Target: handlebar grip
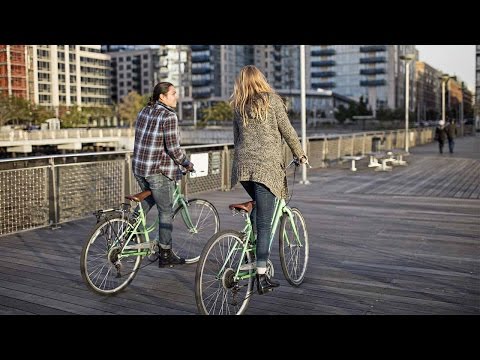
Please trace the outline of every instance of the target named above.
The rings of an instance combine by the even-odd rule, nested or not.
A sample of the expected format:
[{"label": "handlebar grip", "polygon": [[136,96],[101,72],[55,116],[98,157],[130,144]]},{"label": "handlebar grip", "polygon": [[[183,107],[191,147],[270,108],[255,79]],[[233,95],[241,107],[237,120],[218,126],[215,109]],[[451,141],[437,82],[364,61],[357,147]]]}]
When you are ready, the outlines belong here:
[{"label": "handlebar grip", "polygon": [[186,170],[188,171],[181,170],[183,176],[184,174],[184,176],[187,175],[188,172],[195,173],[196,173],[196,170],[194,169],[190,170]]}]

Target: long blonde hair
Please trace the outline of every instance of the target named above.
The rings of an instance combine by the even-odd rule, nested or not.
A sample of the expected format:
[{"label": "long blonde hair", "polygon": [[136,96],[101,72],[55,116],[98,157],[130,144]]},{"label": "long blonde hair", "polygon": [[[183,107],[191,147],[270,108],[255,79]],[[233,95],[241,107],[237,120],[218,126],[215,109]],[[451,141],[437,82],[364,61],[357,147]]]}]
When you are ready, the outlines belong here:
[{"label": "long blonde hair", "polygon": [[230,98],[230,105],[232,106],[233,110],[238,112],[242,118],[244,126],[246,126],[249,118],[259,119],[263,120],[266,119],[270,105],[270,99],[269,94],[275,93],[260,70],[256,67],[252,65],[247,65],[242,68],[235,81],[233,93]]}]

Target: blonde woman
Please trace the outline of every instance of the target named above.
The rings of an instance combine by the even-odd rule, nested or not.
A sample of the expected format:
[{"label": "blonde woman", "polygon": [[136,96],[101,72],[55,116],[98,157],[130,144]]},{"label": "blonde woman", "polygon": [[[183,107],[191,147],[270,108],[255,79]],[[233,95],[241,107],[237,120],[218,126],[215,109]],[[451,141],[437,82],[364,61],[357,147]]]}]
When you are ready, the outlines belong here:
[{"label": "blonde woman", "polygon": [[275,198],[286,198],[288,192],[282,146],[282,137],[286,141],[292,152],[302,163],[307,161],[306,155],[303,151],[297,135],[288,118],[284,104],[281,99],[270,86],[262,73],[255,66],[249,65],[242,68],[236,80],[230,103],[234,111],[233,127],[234,131],[234,155],[231,182],[233,187],[239,181],[255,203],[251,216],[253,228],[257,235],[256,263],[257,269],[257,289],[261,295],[280,285],[266,276],[267,263],[269,256],[269,239],[271,231],[271,222],[273,215]]}]

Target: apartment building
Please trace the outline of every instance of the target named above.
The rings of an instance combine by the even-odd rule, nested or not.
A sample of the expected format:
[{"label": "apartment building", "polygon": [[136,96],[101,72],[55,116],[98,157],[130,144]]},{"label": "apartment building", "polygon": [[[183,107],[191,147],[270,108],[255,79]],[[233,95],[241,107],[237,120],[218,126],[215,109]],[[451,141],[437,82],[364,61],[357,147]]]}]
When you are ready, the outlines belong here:
[{"label": "apartment building", "polygon": [[0,94],[5,94],[9,96],[21,97],[25,99],[29,99],[28,82],[28,74],[27,47],[24,45],[0,45]]},{"label": "apartment building", "polygon": [[422,61],[417,61],[415,64],[415,77],[414,81],[416,87],[417,121],[431,120],[435,120],[439,119],[441,111],[441,82],[440,78],[442,72],[434,68],[427,63]]},{"label": "apartment building", "polygon": [[100,52],[100,45],[29,45],[31,57],[31,66],[33,79],[32,84],[32,96],[35,104],[50,107],[58,111],[58,106],[76,106],[80,107],[107,106],[111,104],[110,93],[110,56]]},{"label": "apartment building", "polygon": [[252,62],[252,52],[250,46],[238,45],[191,45],[191,73],[192,95],[194,99],[214,101],[227,101],[232,93],[234,85],[235,79],[241,67]]},{"label": "apartment building", "polygon": [[141,95],[145,95],[151,93],[154,85],[161,77],[162,64],[160,63],[161,53],[160,49],[144,48],[146,49],[135,49],[120,47],[115,49],[115,51],[106,53],[111,59],[111,98],[113,103],[117,103],[130,92],[134,91]]}]

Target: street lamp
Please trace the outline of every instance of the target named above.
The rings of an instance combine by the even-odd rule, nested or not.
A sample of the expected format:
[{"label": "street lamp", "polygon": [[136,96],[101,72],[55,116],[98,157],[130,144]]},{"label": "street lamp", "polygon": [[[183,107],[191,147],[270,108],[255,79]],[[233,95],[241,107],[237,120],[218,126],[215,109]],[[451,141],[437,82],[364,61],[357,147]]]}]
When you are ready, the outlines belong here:
[{"label": "street lamp", "polygon": [[403,55],[399,58],[405,62],[405,150],[408,154],[409,150],[409,95],[409,71],[410,61],[415,59],[415,55],[411,54],[406,54],[408,55]]},{"label": "street lamp", "polygon": [[446,85],[450,79],[455,79],[456,81],[456,76],[451,76],[448,74],[444,73],[440,78],[442,82],[442,119],[445,123],[446,118],[445,120],[445,91]]},{"label": "street lamp", "polygon": [[[301,123],[302,143],[302,147],[305,154],[307,154],[306,131],[306,92],[305,69],[305,45],[300,45],[300,77],[301,97],[300,95],[301,101]],[[305,162],[302,166],[302,179],[299,183],[307,185],[311,183],[307,178],[307,166]]]}]

